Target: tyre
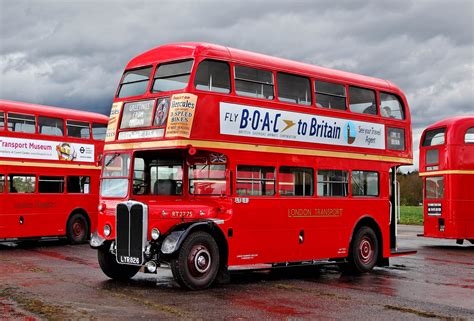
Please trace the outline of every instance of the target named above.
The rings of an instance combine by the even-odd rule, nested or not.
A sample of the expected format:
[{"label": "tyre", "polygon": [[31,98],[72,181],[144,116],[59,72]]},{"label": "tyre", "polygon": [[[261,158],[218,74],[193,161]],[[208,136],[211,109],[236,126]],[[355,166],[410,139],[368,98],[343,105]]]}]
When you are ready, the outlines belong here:
[{"label": "tyre", "polygon": [[182,287],[192,290],[198,290],[208,288],[214,281],[218,272],[220,259],[218,246],[214,238],[206,232],[199,231],[189,235],[183,243],[176,256],[172,258],[170,263],[172,272],[175,279]]},{"label": "tyre", "polygon": [[101,268],[105,275],[112,279],[122,281],[128,280],[138,273],[140,266],[124,265],[117,263],[116,258],[117,257],[110,252],[110,242],[106,242],[105,244],[98,249],[98,261]]},{"label": "tyre", "polygon": [[87,240],[90,227],[88,221],[84,215],[80,213],[77,213],[72,215],[69,219],[67,223],[66,234],[68,240],[70,244],[78,244],[83,243]]},{"label": "tyre", "polygon": [[363,273],[371,271],[376,264],[378,259],[380,249],[379,248],[379,243],[376,235],[372,228],[367,226],[363,226],[355,232],[351,245],[349,253],[348,262],[347,266],[343,266],[344,272],[359,273]]}]

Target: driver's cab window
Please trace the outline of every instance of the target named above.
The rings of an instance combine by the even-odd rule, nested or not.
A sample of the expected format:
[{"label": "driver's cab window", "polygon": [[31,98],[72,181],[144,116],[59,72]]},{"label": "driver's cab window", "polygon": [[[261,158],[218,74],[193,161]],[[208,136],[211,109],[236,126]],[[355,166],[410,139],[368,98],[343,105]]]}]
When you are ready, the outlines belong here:
[{"label": "driver's cab window", "polygon": [[134,159],[133,180],[133,193],[137,195],[142,195],[147,193],[146,187],[147,188],[145,172],[145,162],[143,158],[136,158]]},{"label": "driver's cab window", "polygon": [[151,194],[156,195],[182,195],[183,169],[182,164],[171,163],[165,164],[153,164],[153,161],[150,165],[150,180]]}]

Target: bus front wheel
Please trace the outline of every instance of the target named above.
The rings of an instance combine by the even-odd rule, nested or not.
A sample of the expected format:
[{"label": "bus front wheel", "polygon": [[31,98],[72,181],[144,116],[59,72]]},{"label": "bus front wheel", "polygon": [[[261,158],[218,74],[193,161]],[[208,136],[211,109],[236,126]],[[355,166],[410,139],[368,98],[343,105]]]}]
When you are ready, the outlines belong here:
[{"label": "bus front wheel", "polygon": [[117,263],[115,255],[110,252],[110,242],[106,242],[104,245],[98,248],[98,261],[101,268],[105,275],[112,279],[121,281],[125,281],[131,278],[137,274],[141,266],[124,265]]},{"label": "bus front wheel", "polygon": [[371,271],[376,264],[378,259],[380,249],[379,248],[379,243],[376,235],[372,228],[367,226],[363,226],[357,230],[354,235],[349,252],[348,263],[344,268],[345,272],[358,273],[363,273]]},{"label": "bus front wheel", "polygon": [[208,288],[214,281],[218,272],[220,259],[218,246],[214,238],[205,232],[198,231],[191,234],[184,241],[177,255],[170,262],[172,272],[175,279],[182,287],[192,290],[198,290]]},{"label": "bus front wheel", "polygon": [[86,218],[82,213],[74,213],[69,219],[67,223],[66,233],[68,241],[72,244],[78,244],[83,243],[87,240],[89,228],[88,220]]}]

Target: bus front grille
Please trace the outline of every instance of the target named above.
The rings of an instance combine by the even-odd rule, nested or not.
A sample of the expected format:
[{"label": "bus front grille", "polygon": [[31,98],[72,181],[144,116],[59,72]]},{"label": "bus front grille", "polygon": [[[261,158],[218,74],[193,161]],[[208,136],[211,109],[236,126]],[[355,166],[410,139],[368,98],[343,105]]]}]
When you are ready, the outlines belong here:
[{"label": "bus front grille", "polygon": [[138,265],[142,265],[144,261],[143,255],[147,239],[146,235],[147,229],[147,206],[138,202],[129,201],[117,204],[116,215],[116,230],[117,262],[123,264]]}]

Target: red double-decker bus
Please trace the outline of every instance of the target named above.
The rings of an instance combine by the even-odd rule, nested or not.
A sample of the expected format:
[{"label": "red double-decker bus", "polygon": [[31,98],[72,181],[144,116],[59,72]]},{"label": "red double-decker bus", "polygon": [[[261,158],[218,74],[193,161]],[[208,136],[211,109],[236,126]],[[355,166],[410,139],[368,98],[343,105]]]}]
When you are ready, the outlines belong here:
[{"label": "red double-decker bus", "polygon": [[423,178],[424,192],[424,237],[456,239],[458,244],[462,244],[465,239],[474,244],[474,191],[470,187],[474,179],[474,116],[465,116],[463,117],[452,117],[436,123],[425,129],[421,138],[419,160],[420,174]]},{"label": "red double-decker bus", "polygon": [[83,242],[90,236],[90,231],[96,227],[100,169],[97,158],[102,154],[108,117],[94,113],[10,101],[0,100],[0,241],[5,241],[56,236],[66,236],[72,244]]},{"label": "red double-decker bus", "polygon": [[412,155],[410,115],[405,96],[396,86],[387,81],[206,43],[182,43],[162,46],[139,55],[129,62],[117,90],[107,131],[101,182],[101,201],[97,232],[91,240],[92,247],[98,248],[99,263],[105,274],[114,279],[132,278],[143,265],[150,273],[163,263],[168,264],[180,285],[192,289],[208,288],[218,274],[237,269],[256,269],[293,265],[337,262],[349,269],[360,272],[370,271],[376,264],[387,264],[390,256],[405,253],[396,247],[396,214],[398,205],[395,173],[399,166],[412,163]]}]

